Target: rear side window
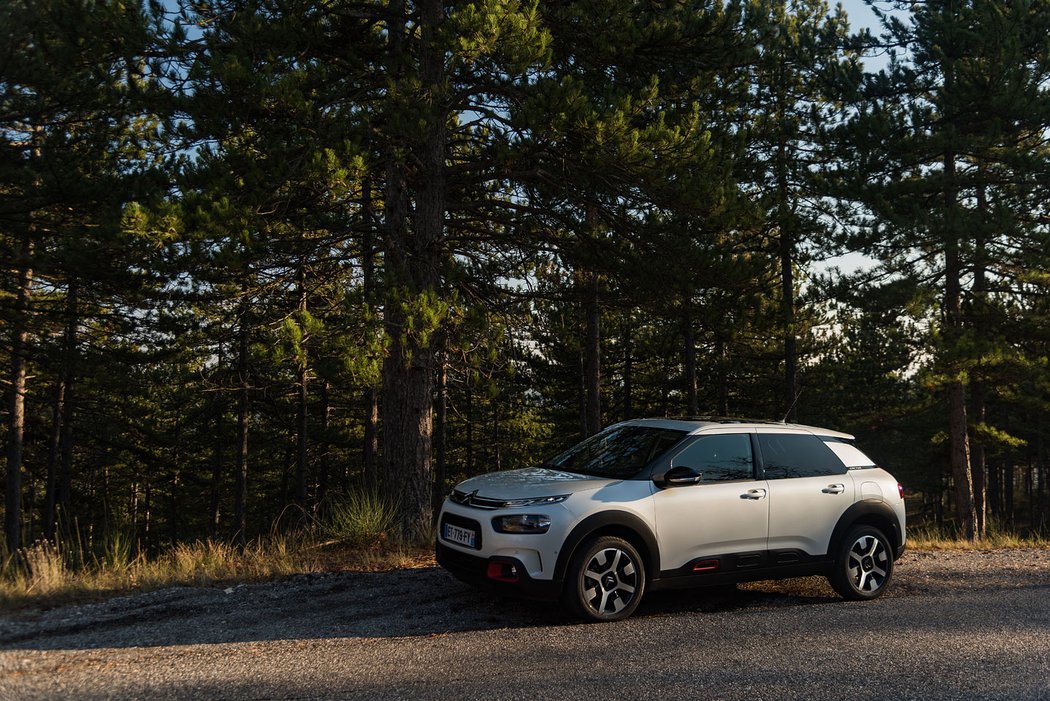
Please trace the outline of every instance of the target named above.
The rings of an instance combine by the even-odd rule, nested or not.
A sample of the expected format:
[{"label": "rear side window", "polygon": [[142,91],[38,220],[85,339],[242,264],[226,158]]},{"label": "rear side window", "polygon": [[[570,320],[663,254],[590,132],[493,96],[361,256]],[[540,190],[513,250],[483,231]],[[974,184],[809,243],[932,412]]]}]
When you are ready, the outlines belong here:
[{"label": "rear side window", "polygon": [[814,435],[806,434],[760,434],[758,438],[766,479],[779,479],[843,474],[847,472],[846,466],[824,442]]},{"label": "rear side window", "polygon": [[750,437],[746,434],[727,434],[702,437],[690,444],[672,460],[672,466],[685,466],[701,473],[703,482],[738,480],[753,480],[753,464]]}]

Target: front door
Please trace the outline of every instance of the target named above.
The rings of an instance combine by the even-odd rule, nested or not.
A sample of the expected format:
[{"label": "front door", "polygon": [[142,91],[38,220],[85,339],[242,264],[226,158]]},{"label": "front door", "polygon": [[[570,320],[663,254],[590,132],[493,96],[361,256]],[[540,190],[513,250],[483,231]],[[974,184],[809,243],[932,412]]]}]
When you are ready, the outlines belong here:
[{"label": "front door", "polygon": [[671,458],[670,467],[688,467],[701,474],[699,483],[680,486],[666,486],[653,494],[662,570],[676,570],[693,561],[731,553],[765,551],[768,531],[769,506],[767,481],[755,479],[750,433],[738,432],[703,433]]}]

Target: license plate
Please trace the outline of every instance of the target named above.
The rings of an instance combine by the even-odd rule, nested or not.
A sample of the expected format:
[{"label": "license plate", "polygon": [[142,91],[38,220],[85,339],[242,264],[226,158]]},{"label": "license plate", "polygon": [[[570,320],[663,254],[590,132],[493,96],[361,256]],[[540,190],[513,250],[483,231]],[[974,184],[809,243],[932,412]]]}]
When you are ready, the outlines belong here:
[{"label": "license plate", "polygon": [[475,531],[446,523],[444,526],[444,539],[451,542],[466,546],[466,547],[475,548],[476,536]]}]

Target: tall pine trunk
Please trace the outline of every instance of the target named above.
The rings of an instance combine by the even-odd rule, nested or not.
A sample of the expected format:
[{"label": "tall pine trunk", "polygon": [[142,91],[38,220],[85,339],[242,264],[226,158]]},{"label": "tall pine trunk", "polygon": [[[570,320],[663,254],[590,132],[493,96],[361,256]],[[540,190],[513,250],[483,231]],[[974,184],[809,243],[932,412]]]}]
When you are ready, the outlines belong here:
[{"label": "tall pine trunk", "polygon": [[[378,486],[377,462],[378,448],[378,393],[375,386],[369,386],[365,391],[363,399],[364,409],[364,434],[362,462],[362,481],[365,488],[374,491]],[[375,252],[375,219],[372,198],[372,182],[370,178],[366,178],[363,183],[363,211],[364,225],[362,245],[362,263],[363,291],[365,303],[371,307],[375,304],[374,262]],[[388,173],[394,168],[393,164],[388,164]]]},{"label": "tall pine trunk", "polygon": [[633,330],[631,321],[629,319],[623,333],[623,350],[624,354],[623,359],[623,420],[630,420],[633,416]]},{"label": "tall pine trunk", "polygon": [[315,510],[319,510],[326,499],[330,487],[331,473],[330,446],[329,431],[331,415],[330,386],[328,380],[322,380],[320,394],[320,417],[321,421],[318,465],[319,465],[317,493]]},{"label": "tall pine trunk", "polygon": [[[974,425],[971,453],[971,470],[973,481],[974,513],[975,517],[975,538],[982,539],[987,533],[988,497],[988,479],[985,447],[977,428],[986,421],[986,388],[979,365],[972,370],[970,376],[971,414]],[[975,241],[973,275],[973,303],[971,307],[972,323],[979,354],[983,354],[987,343],[988,319],[986,312],[987,296],[987,242],[984,230],[988,220],[988,208],[985,184],[980,182],[977,187],[977,206],[981,217]]]},{"label": "tall pine trunk", "polygon": [[437,395],[433,444],[434,450],[434,486],[433,507],[436,513],[440,507],[444,496],[446,473],[446,439],[447,405],[447,360],[443,352],[439,359],[437,373]]},{"label": "tall pine trunk", "polygon": [[71,492],[74,426],[76,406],[75,401],[75,385],[78,366],[79,281],[75,276],[69,279],[65,307],[61,376],[56,398],[51,447],[49,451],[47,485],[44,510],[44,534],[49,541],[56,538],[56,522],[60,518],[68,522]]},{"label": "tall pine trunk", "polygon": [[55,386],[52,404],[51,428],[48,443],[48,454],[45,481],[45,492],[41,515],[43,536],[47,541],[54,541],[55,533],[55,510],[58,479],[58,469],[60,449],[62,407],[65,394],[65,384],[60,378]]},{"label": "tall pine trunk", "polygon": [[297,273],[297,281],[299,296],[298,308],[300,321],[303,331],[299,353],[297,372],[296,468],[295,473],[295,501],[301,507],[305,507],[307,501],[308,403],[309,362],[307,348],[308,340],[305,321],[305,317],[308,310],[307,299],[305,262],[301,261]]},{"label": "tall pine trunk", "polygon": [[584,331],[582,358],[582,386],[583,392],[582,435],[587,437],[600,431],[602,423],[600,385],[600,280],[597,272],[587,271],[582,274],[583,311]]},{"label": "tall pine trunk", "polygon": [[249,319],[248,278],[246,272],[242,281],[238,320],[238,348],[236,364],[238,383],[237,422],[237,444],[234,480],[234,515],[235,541],[242,550],[246,543],[247,485],[248,469],[250,391],[249,372]]},{"label": "tall pine trunk", "polygon": [[79,284],[78,279],[74,276],[69,279],[66,300],[60,375],[60,379],[55,401],[51,445],[49,450],[47,483],[44,508],[44,537],[55,541],[60,518],[68,524],[71,493],[74,424],[75,416],[75,385],[78,366]]},{"label": "tall pine trunk", "polygon": [[721,338],[717,339],[716,352],[718,395],[718,415],[724,417],[729,415],[729,387],[728,368],[729,362],[727,354],[726,342]]},{"label": "tall pine trunk", "polygon": [[[435,352],[432,335],[425,337],[412,327],[412,304],[430,305],[436,298],[445,212],[445,162],[447,109],[443,92],[444,56],[440,33],[445,11],[441,0],[428,0],[418,3],[420,82],[417,105],[421,108],[421,138],[415,150],[417,164],[412,186],[416,198],[412,234],[407,231],[406,163],[392,152],[388,156],[386,259],[389,287],[385,310],[385,323],[390,344],[384,363],[382,414],[384,475],[381,488],[387,499],[398,501],[401,532],[416,538],[429,537],[432,521],[432,395]],[[402,6],[391,28],[391,50],[395,34],[400,38],[406,24]]]},{"label": "tall pine trunk", "polygon": [[[947,184],[944,197],[945,215],[944,229],[945,245],[945,287],[943,305],[949,367],[948,385],[950,461],[955,490],[955,503],[961,533],[968,539],[973,540],[977,537],[977,519],[974,502],[967,420],[966,387],[960,376],[956,355],[963,328],[960,246],[956,217],[957,193],[955,182],[956,164],[954,150],[947,148],[944,157],[944,173]],[[950,81],[951,74],[946,70],[946,81]]]},{"label": "tall pine trunk", "polygon": [[683,359],[686,402],[686,411],[688,416],[697,416],[699,413],[697,379],[697,358],[695,334],[691,312],[687,310],[684,315],[682,322],[683,326]]},{"label": "tall pine trunk", "polygon": [[[220,512],[222,479],[223,475],[224,437],[224,410],[221,390],[213,393],[212,404],[214,427],[212,465],[212,471],[210,485],[210,499],[208,525],[210,535],[215,539],[219,534],[221,516]],[[216,369],[217,375],[224,364],[221,346],[220,347]]]},{"label": "tall pine trunk", "polygon": [[794,233],[794,216],[789,208],[788,155],[787,135],[784,124],[786,104],[785,83],[782,76],[778,83],[776,113],[779,127],[776,159],[778,248],[781,283],[781,322],[783,329],[784,382],[783,391],[784,420],[794,421],[797,417],[796,401],[797,397],[797,337],[794,272],[793,267],[796,244]]},{"label": "tall pine trunk", "polygon": [[15,262],[17,267],[17,282],[16,297],[11,326],[11,356],[7,435],[5,499],[5,538],[8,553],[15,553],[21,546],[21,525],[22,507],[21,503],[23,456],[23,443],[25,427],[25,407],[28,349],[28,328],[33,279],[33,243],[28,232],[22,237]]},{"label": "tall pine trunk", "polygon": [[77,409],[77,381],[79,360],[78,339],[77,331],[79,324],[78,287],[75,279],[71,282],[67,302],[67,315],[64,336],[63,363],[63,383],[65,387],[62,409],[60,444],[60,458],[56,494],[57,505],[56,514],[59,527],[70,528],[74,450],[75,425]]}]

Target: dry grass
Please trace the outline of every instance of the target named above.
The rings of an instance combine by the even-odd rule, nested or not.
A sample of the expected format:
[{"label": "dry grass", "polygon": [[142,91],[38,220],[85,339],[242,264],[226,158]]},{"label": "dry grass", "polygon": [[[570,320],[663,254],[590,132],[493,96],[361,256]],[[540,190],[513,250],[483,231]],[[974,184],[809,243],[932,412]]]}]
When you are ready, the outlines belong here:
[{"label": "dry grass", "polygon": [[242,549],[224,541],[208,540],[177,544],[153,559],[134,552],[133,539],[119,531],[109,534],[98,553],[86,554],[78,536],[62,544],[38,543],[21,551],[17,559],[0,552],[0,609],[95,599],[132,590],[148,590],[177,585],[213,586],[234,582],[263,581],[301,573],[343,571],[381,571],[434,565],[431,547],[412,544],[389,537],[396,520],[396,506],[369,492],[349,493],[325,505],[322,518],[314,519],[304,514],[309,525],[292,535],[273,534],[253,541]]},{"label": "dry grass", "polygon": [[319,543],[305,536],[276,536],[256,540],[248,544],[243,551],[228,543],[210,540],[178,544],[155,559],[139,556],[104,557],[87,566],[74,569],[68,565],[69,557],[53,545],[42,542],[22,551],[22,562],[17,565],[9,559],[0,575],[0,608],[11,609],[99,599],[130,591],[146,591],[176,585],[213,586],[229,583],[266,581],[300,573],[343,571],[381,571],[433,565],[432,551],[428,548],[400,544],[361,548]]},{"label": "dry grass", "polygon": [[[371,572],[432,566],[434,562],[432,547],[403,542],[389,537],[393,506],[366,494],[351,495],[326,507],[325,516],[292,536],[275,534],[249,542],[243,550],[223,541],[208,540],[177,544],[154,559],[135,553],[131,539],[117,532],[109,536],[96,555],[85,554],[76,538],[66,546],[41,542],[21,551],[20,558],[0,557],[0,610],[97,599],[130,591],[143,591],[178,585],[213,586],[236,582],[254,582],[313,572],[367,571]],[[951,530],[922,525],[908,530],[908,546],[917,550],[975,550],[1021,548],[1050,548],[1050,538],[1036,535],[1023,537],[1000,528],[991,528],[986,538],[976,543],[960,538]]]},{"label": "dry grass", "polygon": [[979,550],[1033,548],[1050,548],[1050,538],[1040,534],[1022,535],[995,527],[990,527],[985,537],[978,542],[959,537],[953,529],[928,525],[907,529],[908,548],[919,550]]}]

